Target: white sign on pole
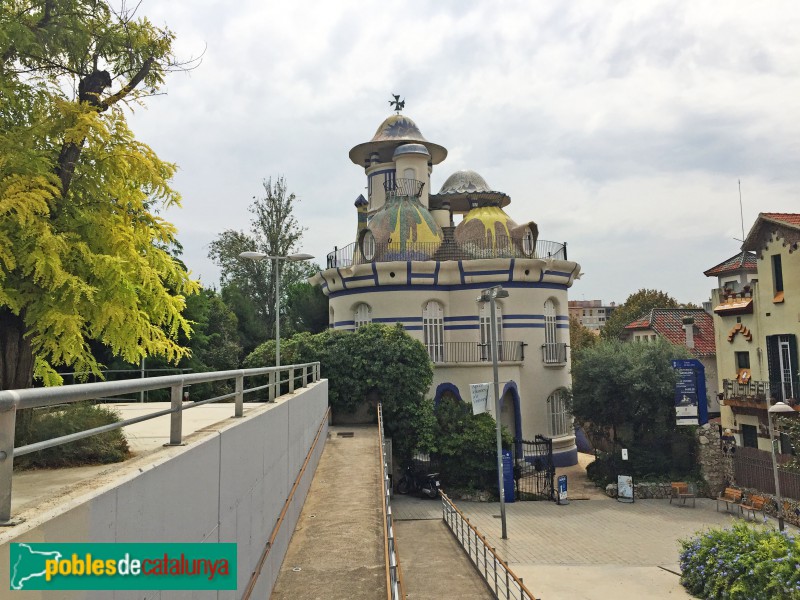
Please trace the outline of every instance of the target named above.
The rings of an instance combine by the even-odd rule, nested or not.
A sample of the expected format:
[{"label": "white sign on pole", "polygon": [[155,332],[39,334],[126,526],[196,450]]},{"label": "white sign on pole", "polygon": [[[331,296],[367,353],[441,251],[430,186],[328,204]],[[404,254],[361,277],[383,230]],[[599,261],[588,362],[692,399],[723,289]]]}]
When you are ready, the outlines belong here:
[{"label": "white sign on pole", "polygon": [[489,397],[490,383],[479,383],[477,384],[470,384],[470,391],[473,411],[473,415],[477,415],[486,412],[488,408],[488,401]]}]

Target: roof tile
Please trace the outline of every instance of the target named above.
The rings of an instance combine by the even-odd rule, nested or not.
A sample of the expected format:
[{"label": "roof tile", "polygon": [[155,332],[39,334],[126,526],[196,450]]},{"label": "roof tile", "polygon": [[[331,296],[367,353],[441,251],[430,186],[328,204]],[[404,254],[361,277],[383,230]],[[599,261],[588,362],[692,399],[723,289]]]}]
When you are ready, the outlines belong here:
[{"label": "roof tile", "polygon": [[651,329],[675,345],[686,346],[686,338],[682,318],[690,316],[694,318],[696,330],[693,337],[694,341],[694,348],[689,351],[696,356],[710,356],[715,354],[715,342],[713,317],[703,309],[667,308],[663,309],[654,309],[648,314],[630,323],[624,328],[629,330],[638,329]]},{"label": "roof tile", "polygon": [[796,226],[800,226],[800,213],[760,213],[765,217],[769,219],[782,222],[791,225]]},{"label": "roof tile", "polygon": [[705,276],[718,276],[744,269],[749,270],[753,272],[757,272],[757,258],[754,252],[743,251],[704,272]]}]

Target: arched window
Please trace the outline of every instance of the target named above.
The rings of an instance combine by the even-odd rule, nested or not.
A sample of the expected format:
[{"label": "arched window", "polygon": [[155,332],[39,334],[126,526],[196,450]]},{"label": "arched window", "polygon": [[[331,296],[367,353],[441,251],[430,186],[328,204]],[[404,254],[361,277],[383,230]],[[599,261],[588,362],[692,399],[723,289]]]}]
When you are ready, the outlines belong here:
[{"label": "arched window", "polygon": [[551,437],[556,437],[573,434],[572,416],[567,411],[567,394],[566,390],[562,388],[555,391],[547,399],[550,430]]},{"label": "arched window", "polygon": [[557,312],[555,303],[552,299],[548,299],[544,304],[545,336],[545,344],[543,350],[544,360],[545,364],[560,364],[566,362],[566,349],[564,344],[558,343],[557,317]]},{"label": "arched window", "polygon": [[433,301],[429,301],[425,306],[423,312],[423,329],[424,343],[433,362],[443,362],[444,358],[444,340],[443,307],[439,302]]},{"label": "arched window", "polygon": [[[491,310],[489,302],[482,302],[480,311],[481,360],[491,360]],[[502,332],[502,306],[498,303],[495,304],[496,322],[496,337],[498,348],[498,360],[502,360],[502,343],[503,339]]]},{"label": "arched window", "polygon": [[331,307],[329,310],[329,328],[334,328],[335,324],[334,315],[334,309]]},{"label": "arched window", "polygon": [[360,303],[355,307],[354,316],[354,323],[355,329],[357,329],[364,325],[371,323],[371,310],[370,306],[364,303]]}]

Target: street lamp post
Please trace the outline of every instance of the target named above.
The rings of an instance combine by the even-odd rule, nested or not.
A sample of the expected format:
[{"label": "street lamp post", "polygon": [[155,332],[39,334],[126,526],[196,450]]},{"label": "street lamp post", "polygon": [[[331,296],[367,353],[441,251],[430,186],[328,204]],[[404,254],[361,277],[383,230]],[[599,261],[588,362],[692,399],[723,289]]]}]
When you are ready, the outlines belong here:
[{"label": "street lamp post", "polygon": [[243,252],[238,255],[242,258],[249,259],[256,261],[261,261],[266,259],[275,261],[275,279],[276,283],[275,290],[275,317],[276,361],[276,367],[280,367],[280,261],[287,261],[291,262],[307,260],[312,260],[314,256],[307,254],[295,254],[284,256],[277,256],[259,252]]},{"label": "street lamp post", "polygon": [[500,405],[498,363],[497,332],[496,307],[496,298],[508,298],[509,292],[498,285],[482,291],[477,302],[490,302],[490,338],[493,375],[494,399],[496,426],[497,460],[500,505],[502,530],[502,539],[507,539],[507,530],[504,491],[502,449],[502,441],[500,415]]},{"label": "street lamp post", "polygon": [[768,419],[771,448],[771,453],[776,496],[778,507],[778,525],[780,531],[784,531],[784,523],[783,500],[781,495],[779,477],[776,453],[776,440],[774,436],[773,414],[780,414],[795,413],[795,409],[781,401],[776,401],[768,410]]}]

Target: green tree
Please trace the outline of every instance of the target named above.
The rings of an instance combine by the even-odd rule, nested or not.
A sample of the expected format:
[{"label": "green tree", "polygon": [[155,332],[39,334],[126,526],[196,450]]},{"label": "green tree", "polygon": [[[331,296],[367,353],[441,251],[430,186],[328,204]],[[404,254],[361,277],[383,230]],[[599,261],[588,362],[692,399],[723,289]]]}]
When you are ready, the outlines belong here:
[{"label": "green tree", "polygon": [[[288,192],[284,178],[280,177],[273,182],[271,178],[263,180],[264,196],[255,198],[249,209],[252,215],[249,233],[232,230],[223,231],[210,245],[209,257],[221,268],[220,283],[223,297],[237,316],[243,336],[241,342],[246,352],[252,351],[256,345],[275,335],[275,260],[254,261],[240,258],[240,253],[247,251],[257,251],[273,256],[285,256],[296,252],[304,231],[294,216],[293,211],[298,200],[293,193]],[[278,261],[281,283],[280,313],[285,314],[286,292],[294,284],[304,279],[308,268],[301,263]],[[230,286],[236,289],[229,294],[225,293]]]},{"label": "green tree", "polygon": [[[496,491],[497,480],[496,422],[490,413],[473,415],[470,405],[452,396],[444,395],[435,410],[436,424],[436,455],[442,468],[442,478],[448,489],[452,486]],[[510,448],[513,441],[511,434],[502,427],[503,448]]]},{"label": "green tree", "polygon": [[129,362],[137,362],[141,356],[158,355],[175,362],[188,352],[178,342],[179,333],[191,330],[183,314],[185,296],[196,292],[197,285],[168,250],[176,244],[174,227],[157,215],[161,208],[179,204],[179,194],[169,186],[176,167],[159,159],[151,149],[136,139],[127,124],[123,108],[159,91],[167,73],[177,65],[172,49],[173,33],[135,15],[135,9],[114,9],[109,3],[95,0],[16,0],[0,3],[0,389],[29,387],[34,375],[50,385],[61,382],[54,366],[65,365],[83,373],[100,370],[89,343],[96,339]]},{"label": "green tree", "polygon": [[[318,334],[300,333],[282,343],[282,361],[293,363],[320,362],[323,377],[329,379],[329,402],[334,412],[353,413],[365,402],[382,401],[387,435],[393,438],[393,452],[401,460],[409,460],[415,451],[428,451],[434,448],[434,421],[432,400],[425,398],[433,378],[433,367],[426,350],[420,342],[410,337],[400,325],[392,326],[368,324],[351,333],[330,329]],[[245,359],[245,368],[274,366],[274,341],[269,341],[259,347]]]},{"label": "green tree", "polygon": [[200,293],[188,298],[185,315],[193,324],[193,337],[186,342],[192,354],[181,362],[195,371],[207,371],[226,370],[238,368],[242,352],[238,337],[236,315],[223,301],[219,294],[213,289],[203,288]]},{"label": "green tree", "polygon": [[642,289],[628,296],[625,303],[615,309],[608,318],[604,326],[601,330],[601,337],[607,340],[618,339],[627,324],[648,313],[655,308],[679,308],[678,302],[666,293],[658,290]]},{"label": "green tree", "polygon": [[671,364],[672,358],[689,358],[688,350],[658,339],[648,343],[624,343],[617,340],[606,340],[582,351],[572,367],[573,384],[570,411],[580,423],[590,422],[593,435],[605,436],[614,448],[622,444],[631,449],[632,465],[645,473],[669,471],[671,464],[671,443],[677,427],[674,406],[676,374]]},{"label": "green tree", "polygon": [[569,324],[570,346],[573,358],[584,349],[595,345],[599,341],[599,336],[594,333],[589,329],[580,323],[579,319],[572,314],[569,318]]},{"label": "green tree", "polygon": [[[302,332],[319,333],[328,328],[329,315],[328,310],[328,298],[319,286],[312,285],[305,281],[300,281],[289,285],[286,292],[287,320],[287,332]],[[317,266],[313,264],[313,270],[320,270]]]}]

